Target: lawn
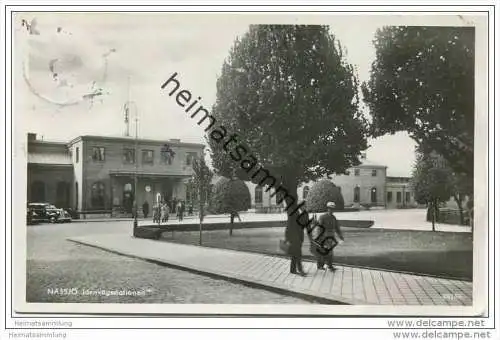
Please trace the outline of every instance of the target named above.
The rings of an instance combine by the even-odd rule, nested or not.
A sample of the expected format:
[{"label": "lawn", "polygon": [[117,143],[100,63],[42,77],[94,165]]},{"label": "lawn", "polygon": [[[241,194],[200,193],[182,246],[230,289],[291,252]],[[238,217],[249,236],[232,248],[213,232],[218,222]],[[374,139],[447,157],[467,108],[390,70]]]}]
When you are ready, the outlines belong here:
[{"label": "lawn", "polygon": [[[472,281],[472,235],[468,233],[461,233],[397,230],[372,229],[364,228],[343,228],[346,242],[334,249],[334,262],[341,264],[384,269],[468,280]],[[235,230],[231,238],[227,230],[203,231],[203,246],[279,255],[283,255],[278,246],[279,240],[283,238],[285,228],[261,228],[257,229],[245,229]],[[189,244],[198,244],[199,232],[165,232],[162,237],[163,241],[175,242]],[[306,259],[314,259],[309,250],[309,243],[306,237],[303,247],[303,254]]]}]

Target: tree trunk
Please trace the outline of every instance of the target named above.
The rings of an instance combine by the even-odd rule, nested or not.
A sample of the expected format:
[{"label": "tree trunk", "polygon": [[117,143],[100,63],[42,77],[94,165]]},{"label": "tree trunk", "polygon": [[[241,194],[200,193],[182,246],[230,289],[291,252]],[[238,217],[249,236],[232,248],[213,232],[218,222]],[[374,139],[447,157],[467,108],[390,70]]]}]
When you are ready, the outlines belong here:
[{"label": "tree trunk", "polygon": [[460,225],[464,225],[465,221],[464,220],[464,213],[462,204],[463,200],[462,196],[459,194],[460,195],[455,195],[453,196],[459,210],[460,220]]},{"label": "tree trunk", "polygon": [[435,201],[432,201],[431,206],[432,204],[431,208],[432,216],[432,231],[435,231],[436,214],[436,206]]},{"label": "tree trunk", "polygon": [[232,213],[230,216],[230,224],[229,235],[232,236],[233,232],[233,230],[234,216]]},{"label": "tree trunk", "polygon": [[201,247],[202,243],[202,231],[203,213],[203,204],[200,203],[199,212],[199,221],[200,219],[199,226],[199,244]]}]

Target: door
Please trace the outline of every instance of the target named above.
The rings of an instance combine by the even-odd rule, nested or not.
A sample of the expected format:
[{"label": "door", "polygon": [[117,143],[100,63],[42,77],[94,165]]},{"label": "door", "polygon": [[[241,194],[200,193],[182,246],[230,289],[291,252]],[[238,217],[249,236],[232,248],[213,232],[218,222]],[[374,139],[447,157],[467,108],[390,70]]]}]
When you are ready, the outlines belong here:
[{"label": "door", "polygon": [[126,213],[132,213],[133,209],[134,195],[133,189],[133,185],[131,183],[127,183],[124,185],[123,192],[123,197],[122,202],[123,200],[123,207]]}]

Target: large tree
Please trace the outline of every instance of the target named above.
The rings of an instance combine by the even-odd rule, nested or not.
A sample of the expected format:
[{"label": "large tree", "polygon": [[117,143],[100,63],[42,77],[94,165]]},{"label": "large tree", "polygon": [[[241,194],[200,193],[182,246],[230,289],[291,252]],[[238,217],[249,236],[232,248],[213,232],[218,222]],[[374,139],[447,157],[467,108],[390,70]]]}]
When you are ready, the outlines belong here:
[{"label": "large tree", "polygon": [[233,179],[222,177],[218,181],[214,186],[211,199],[211,207],[214,213],[219,214],[230,214],[230,222],[229,235],[231,236],[233,232],[233,227],[234,219],[240,211],[247,211],[251,206],[251,196],[247,186],[242,180]]},{"label": "large tree", "polygon": [[359,164],[358,156],[367,146],[366,137],[366,123],[358,107],[358,84],[353,67],[346,62],[340,43],[329,32],[327,26],[277,25],[255,25],[240,39],[236,41],[222,67],[222,72],[217,82],[217,98],[212,114],[227,131],[244,149],[249,163],[259,163],[251,169],[228,155],[227,144],[210,138],[213,166],[220,175],[248,180],[267,185],[266,191],[270,189],[272,180],[264,184],[254,170],[261,166],[270,172],[280,185],[286,188],[286,192],[277,191],[277,198],[286,201],[288,208],[297,202],[297,187],[300,183],[336,173],[344,173],[348,167]]},{"label": "large tree", "polygon": [[446,162],[438,155],[434,153],[428,154],[417,149],[417,158],[413,172],[411,184],[415,194],[415,200],[421,204],[427,204],[428,210],[428,214],[432,222],[432,230],[435,231],[435,224],[439,211],[439,204],[448,201],[455,192],[455,186],[453,174],[450,168],[446,166]]},{"label": "large tree", "polygon": [[434,151],[443,156],[456,173],[463,174],[472,183],[474,160],[473,154],[474,130],[474,27],[419,27],[393,26],[379,29],[375,37],[376,59],[372,65],[370,80],[362,85],[364,100],[367,104],[373,118],[371,133],[374,137],[405,130],[427,154]]}]

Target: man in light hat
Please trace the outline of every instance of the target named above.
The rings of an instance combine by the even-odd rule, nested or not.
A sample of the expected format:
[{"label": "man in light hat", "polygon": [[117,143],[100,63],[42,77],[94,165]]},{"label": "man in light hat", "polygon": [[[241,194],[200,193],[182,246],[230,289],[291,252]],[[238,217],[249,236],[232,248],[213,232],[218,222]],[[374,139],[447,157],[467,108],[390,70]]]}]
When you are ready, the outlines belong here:
[{"label": "man in light hat", "polygon": [[337,220],[333,213],[335,209],[336,205],[334,202],[328,202],[326,206],[327,208],[327,212],[321,215],[319,219],[319,224],[324,227],[324,234],[322,239],[326,241],[330,241],[334,244],[326,245],[328,244],[323,244],[323,246],[330,250],[326,254],[318,256],[317,261],[317,268],[321,270],[324,269],[325,262],[329,270],[335,271],[333,264],[333,249],[338,242],[335,237],[335,233],[343,242],[344,238],[341,231]]}]

